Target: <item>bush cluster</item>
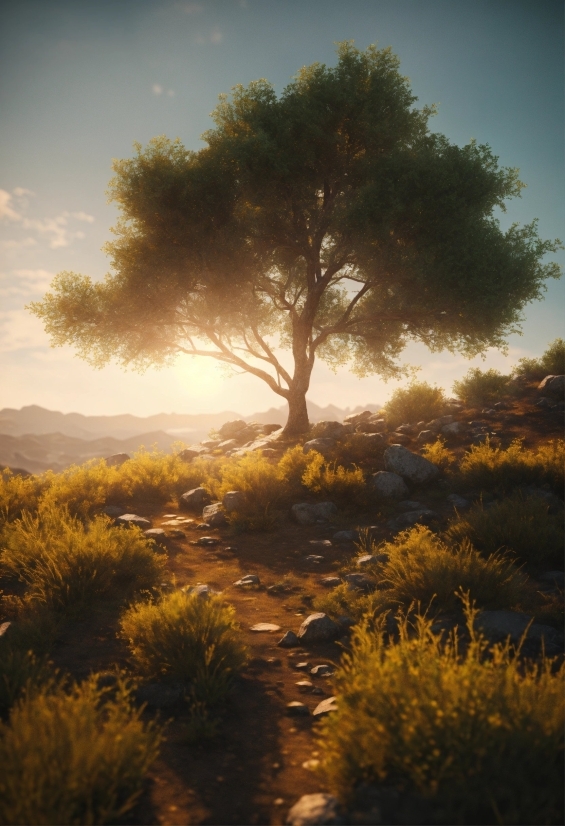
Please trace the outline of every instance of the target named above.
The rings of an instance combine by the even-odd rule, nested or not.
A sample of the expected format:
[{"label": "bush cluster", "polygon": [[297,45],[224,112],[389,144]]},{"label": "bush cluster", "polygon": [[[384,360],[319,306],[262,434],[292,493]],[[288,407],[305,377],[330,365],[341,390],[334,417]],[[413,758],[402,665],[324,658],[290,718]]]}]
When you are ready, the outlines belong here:
[{"label": "bush cluster", "polygon": [[563,492],[565,477],[565,440],[553,440],[534,449],[527,449],[523,447],[521,440],[515,440],[508,448],[494,447],[488,441],[480,445],[474,445],[465,454],[459,464],[456,481],[463,490],[471,488],[505,494],[520,486],[547,484],[560,496]]},{"label": "bush cluster", "polygon": [[563,375],[565,372],[565,340],[561,338],[557,338],[547,346],[548,347],[539,359],[523,358],[519,360],[517,365],[512,372],[516,375],[523,375],[532,380],[539,380],[548,375]]},{"label": "bush cluster", "polygon": [[492,405],[508,394],[510,386],[510,376],[505,375],[494,369],[483,371],[478,368],[471,368],[462,379],[453,383],[453,392],[455,396],[469,406],[474,407],[482,407]]},{"label": "bush cluster", "polygon": [[384,407],[386,414],[387,421],[393,428],[405,423],[414,423],[432,420],[442,415],[445,411],[447,400],[443,389],[433,386],[426,382],[413,381],[407,388],[400,388],[395,391]]}]

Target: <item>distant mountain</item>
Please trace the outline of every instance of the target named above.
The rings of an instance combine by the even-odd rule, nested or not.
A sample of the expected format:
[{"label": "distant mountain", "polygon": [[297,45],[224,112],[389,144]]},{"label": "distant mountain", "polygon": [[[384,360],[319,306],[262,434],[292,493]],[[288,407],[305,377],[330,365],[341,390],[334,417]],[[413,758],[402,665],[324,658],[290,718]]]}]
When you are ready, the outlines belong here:
[{"label": "distant mountain", "polygon": [[[211,429],[218,429],[224,422],[236,419],[285,425],[289,409],[285,406],[246,416],[230,411],[213,414],[159,414],[148,417],[139,417],[129,414],[110,416],[87,416],[76,413],[65,414],[32,405],[19,410],[8,408],[0,409],[0,466],[23,469],[33,473],[40,473],[49,469],[58,472],[71,465],[121,452],[132,453],[142,445],[148,448],[154,446],[163,451],[169,451],[174,442],[196,443],[205,437]],[[342,409],[330,404],[324,408],[308,401],[308,411],[311,422],[326,420],[341,420],[350,413],[368,409],[375,412],[381,405]]]}]

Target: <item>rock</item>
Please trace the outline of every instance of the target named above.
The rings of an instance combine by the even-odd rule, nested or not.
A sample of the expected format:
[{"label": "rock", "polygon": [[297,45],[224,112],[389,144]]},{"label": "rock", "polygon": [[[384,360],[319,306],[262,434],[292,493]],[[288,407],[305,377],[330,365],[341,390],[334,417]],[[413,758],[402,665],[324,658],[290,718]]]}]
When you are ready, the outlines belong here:
[{"label": "rock", "polygon": [[420,502],[413,500],[403,500],[397,504],[397,509],[403,512],[419,510],[424,509]]},{"label": "rock", "polygon": [[281,630],[281,626],[271,623],[261,622],[263,623],[258,623],[250,627],[250,631],[262,633],[273,633]]},{"label": "rock", "polygon": [[364,433],[369,434],[386,432],[387,428],[385,419],[380,418],[375,420],[374,419],[364,420],[357,425],[356,430],[359,433]]},{"label": "rock", "polygon": [[305,661],[304,662],[300,662],[296,664],[295,664],[294,668],[297,670],[301,670],[304,671],[309,670],[311,664]]},{"label": "rock", "polygon": [[351,443],[352,447],[365,451],[367,453],[373,453],[380,452],[385,443],[383,435],[380,433],[354,433],[351,437]]},{"label": "rock", "polygon": [[338,801],[335,796],[324,793],[304,794],[290,810],[287,816],[286,822],[287,826],[320,826],[323,824],[339,824],[343,822],[338,814]]},{"label": "rock", "polygon": [[435,441],[436,437],[436,433],[433,431],[428,429],[426,430],[422,430],[418,435],[416,440],[418,444],[426,444]]},{"label": "rock", "polygon": [[303,503],[293,505],[291,509],[291,513],[296,522],[303,525],[307,525],[330,520],[337,515],[338,511],[336,506],[330,502],[324,502],[315,504]]},{"label": "rock", "polygon": [[345,429],[344,425],[342,423],[335,421],[319,421],[311,429],[311,436],[315,439],[319,438],[337,440],[343,438]]},{"label": "rock", "polygon": [[[476,620],[477,627],[491,640],[497,642],[510,638],[511,643],[518,644],[532,618],[520,612],[504,610],[481,611]],[[528,631],[527,638],[539,641],[543,638],[547,643],[554,644],[562,642],[562,635],[553,627],[533,622]]]},{"label": "rock", "polygon": [[2,637],[7,633],[9,629],[12,625],[12,622],[8,621],[7,621],[0,624],[0,637]]},{"label": "rock", "polygon": [[351,424],[356,426],[363,421],[369,419],[373,414],[367,410],[357,414],[350,414],[344,418],[344,424]]},{"label": "rock", "polygon": [[221,503],[217,503],[211,504],[203,508],[202,515],[203,521],[212,527],[221,527],[227,524],[226,516]]},{"label": "rock", "polygon": [[327,548],[332,547],[332,543],[330,540],[324,539],[326,540],[310,540],[309,544],[314,547],[319,548]]},{"label": "rock", "polygon": [[548,398],[544,397],[541,397],[535,404],[535,406],[544,409],[553,409],[554,405]]},{"label": "rock", "polygon": [[310,692],[313,687],[314,687],[312,682],[308,680],[302,680],[295,683],[295,684],[299,691],[303,693],[307,691]]},{"label": "rock", "polygon": [[137,700],[142,703],[146,703],[149,706],[156,708],[165,708],[173,705],[179,701],[183,694],[183,688],[179,685],[171,685],[156,683],[149,683],[138,688],[135,693]]},{"label": "rock", "polygon": [[451,494],[447,496],[447,502],[459,511],[468,509],[471,505],[470,501],[456,494]]},{"label": "rock", "polygon": [[190,490],[181,495],[179,499],[179,504],[182,508],[194,511],[201,511],[206,505],[210,503],[210,496],[204,487],[198,487],[198,488]]},{"label": "rock", "polygon": [[108,516],[113,518],[118,517],[126,513],[126,509],[119,506],[112,505],[108,505],[103,508],[103,513]]},{"label": "rock", "polygon": [[339,586],[341,582],[340,578],[335,576],[329,576],[321,579],[320,583],[325,587],[329,588],[333,588]]},{"label": "rock", "polygon": [[565,375],[548,375],[539,383],[538,390],[543,391],[551,396],[562,397],[565,392]]},{"label": "rock", "polygon": [[123,526],[134,526],[139,527],[145,530],[151,527],[151,522],[149,519],[133,514],[126,513],[116,518],[116,524]]},{"label": "rock", "polygon": [[420,509],[413,511],[409,511],[389,521],[387,525],[391,530],[396,531],[404,530],[418,524],[428,525],[437,518],[437,514],[433,511],[426,509]]},{"label": "rock", "polygon": [[269,435],[277,431],[282,429],[282,426],[279,424],[274,423],[270,424],[267,424],[263,425],[263,432],[265,435]]},{"label": "rock", "polygon": [[216,537],[204,536],[191,543],[198,546],[213,546],[218,545],[220,541]]},{"label": "rock", "polygon": [[313,712],[313,717],[321,717],[332,712],[337,710],[337,699],[334,695],[320,702],[316,707]]},{"label": "rock", "polygon": [[439,474],[439,469],[431,462],[423,457],[408,450],[400,445],[392,445],[384,452],[385,468],[391,472],[396,473],[413,484],[424,484],[435,480]]},{"label": "rock", "polygon": [[222,502],[225,512],[230,513],[237,511],[241,511],[245,506],[246,500],[245,494],[241,491],[229,491],[223,496]]},{"label": "rock", "polygon": [[130,456],[126,453],[117,453],[105,458],[106,465],[110,467],[118,467],[122,465],[127,461],[130,460]]},{"label": "rock", "polygon": [[319,564],[324,561],[324,557],[325,556],[312,554],[305,557],[305,561],[311,564]]},{"label": "rock", "polygon": [[442,434],[448,436],[453,436],[460,435],[466,430],[464,423],[456,421],[455,422],[442,426],[441,431]]},{"label": "rock", "polygon": [[211,589],[207,584],[200,584],[195,586],[187,586],[182,589],[186,594],[190,596],[194,596],[198,597],[202,599],[208,599],[208,597],[217,593]]},{"label": "rock", "polygon": [[299,640],[296,634],[292,630],[288,630],[284,635],[278,642],[277,644],[279,647],[288,648],[295,647],[299,645]]},{"label": "rock", "polygon": [[247,423],[242,420],[235,420],[233,421],[224,423],[219,429],[218,432],[224,441],[225,440],[231,439],[236,436],[239,432],[243,430],[247,427]]},{"label": "rock", "polygon": [[220,450],[225,454],[232,450],[236,449],[240,446],[240,442],[235,439],[228,439],[223,441],[218,444],[217,449]]},{"label": "rock", "polygon": [[166,545],[166,539],[167,541],[166,533],[163,529],[159,528],[152,528],[144,531],[144,536],[148,539],[152,540],[159,545]]},{"label": "rock", "polygon": [[298,637],[301,643],[307,644],[325,642],[335,639],[339,633],[339,626],[324,613],[315,613],[310,615],[303,621],[298,632]]},{"label": "rock", "polygon": [[319,452],[325,459],[332,453],[336,446],[336,442],[335,439],[325,438],[317,438],[306,442],[303,447],[303,452],[306,454],[313,450]]},{"label": "rock", "polygon": [[350,531],[339,531],[334,534],[332,538],[333,542],[341,543],[348,542],[353,542],[357,541],[359,537],[359,533],[355,529]]},{"label": "rock", "polygon": [[381,561],[380,557],[386,557],[386,561],[388,561],[388,554],[365,554],[360,556],[356,560],[356,567],[361,568],[365,567],[374,563]]},{"label": "rock", "polygon": [[178,453],[178,457],[185,462],[190,462],[194,459],[201,455],[205,454],[209,451],[205,447],[198,445],[183,449],[183,450]]},{"label": "rock", "polygon": [[384,498],[401,498],[408,494],[408,489],[402,477],[396,473],[384,471],[379,471],[371,477],[373,486],[378,495]]},{"label": "rock", "polygon": [[352,573],[344,575],[343,579],[350,590],[358,590],[367,591],[374,590],[375,586],[374,582],[363,574],[359,573]]},{"label": "rock", "polygon": [[312,675],[320,677],[329,676],[334,673],[334,669],[330,666],[326,664],[321,664],[313,667],[310,671]]},{"label": "rock", "polygon": [[309,716],[310,712],[308,708],[305,704],[298,701],[293,701],[286,704],[287,713],[291,716]]},{"label": "rock", "polygon": [[407,444],[411,441],[410,437],[402,433],[395,432],[391,434],[390,439],[393,441],[390,443],[397,445],[403,445]]},{"label": "rock", "polygon": [[234,585],[239,587],[254,586],[260,586],[260,579],[256,574],[251,574],[245,576],[233,583]]}]

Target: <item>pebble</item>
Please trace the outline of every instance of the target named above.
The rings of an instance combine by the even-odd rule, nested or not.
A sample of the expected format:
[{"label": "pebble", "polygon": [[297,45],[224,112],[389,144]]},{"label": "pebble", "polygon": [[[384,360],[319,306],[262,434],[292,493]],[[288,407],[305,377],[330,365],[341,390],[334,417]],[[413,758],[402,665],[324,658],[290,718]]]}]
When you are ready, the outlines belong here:
[{"label": "pebble", "polygon": [[303,795],[288,812],[286,822],[287,826],[316,826],[319,824],[334,824],[342,822],[338,815],[338,807],[339,803],[337,798],[331,795],[324,793],[311,794]]},{"label": "pebble", "polygon": [[332,547],[332,543],[330,540],[324,539],[326,540],[310,540],[309,544],[312,546],[321,548],[325,548]]},{"label": "pebble", "polygon": [[271,633],[276,632],[281,630],[281,626],[271,623],[261,622],[263,623],[258,623],[250,627],[250,630],[254,632],[264,632]]},{"label": "pebble", "polygon": [[310,712],[308,708],[305,704],[298,701],[292,701],[286,705],[287,713],[292,716],[309,716]]},{"label": "pebble", "polygon": [[260,586],[260,581],[259,576],[252,574],[245,576],[233,583],[236,586],[242,587],[247,586]]},{"label": "pebble", "polygon": [[308,670],[310,667],[310,663],[305,661],[298,663],[294,666],[296,670]]},{"label": "pebble", "polygon": [[339,586],[341,582],[340,578],[336,576],[329,576],[325,577],[320,581],[322,586],[329,588],[333,588]]},{"label": "pebble", "polygon": [[308,691],[308,690],[313,688],[313,683],[308,680],[302,680],[295,683],[295,684],[299,689],[301,691]]},{"label": "pebble", "polygon": [[334,669],[330,666],[326,664],[322,664],[313,667],[310,671],[311,674],[315,676],[329,676],[334,673]]},{"label": "pebble", "polygon": [[192,544],[200,546],[213,546],[219,544],[220,540],[213,537],[205,536],[191,543]]},{"label": "pebble", "polygon": [[311,554],[305,557],[305,561],[312,564],[319,564],[324,561],[324,556]]},{"label": "pebble", "polygon": [[338,699],[334,696],[332,696],[320,702],[316,707],[313,712],[313,717],[319,717],[337,710],[336,700]]},{"label": "pebble", "polygon": [[135,514],[131,514],[127,513],[120,516],[116,518],[116,524],[122,526],[134,526],[142,528],[147,529],[151,527],[151,522],[149,519],[139,516]]}]

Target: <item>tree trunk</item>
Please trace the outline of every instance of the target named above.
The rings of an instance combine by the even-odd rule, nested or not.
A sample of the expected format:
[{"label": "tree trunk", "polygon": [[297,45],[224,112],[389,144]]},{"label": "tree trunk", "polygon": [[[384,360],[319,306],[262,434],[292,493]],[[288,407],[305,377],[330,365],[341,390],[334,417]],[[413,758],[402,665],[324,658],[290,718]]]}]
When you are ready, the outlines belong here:
[{"label": "tree trunk", "polygon": [[289,410],[289,414],[287,422],[283,430],[282,435],[287,436],[297,436],[307,432],[310,428],[306,403],[306,390],[293,390],[288,397]]}]

